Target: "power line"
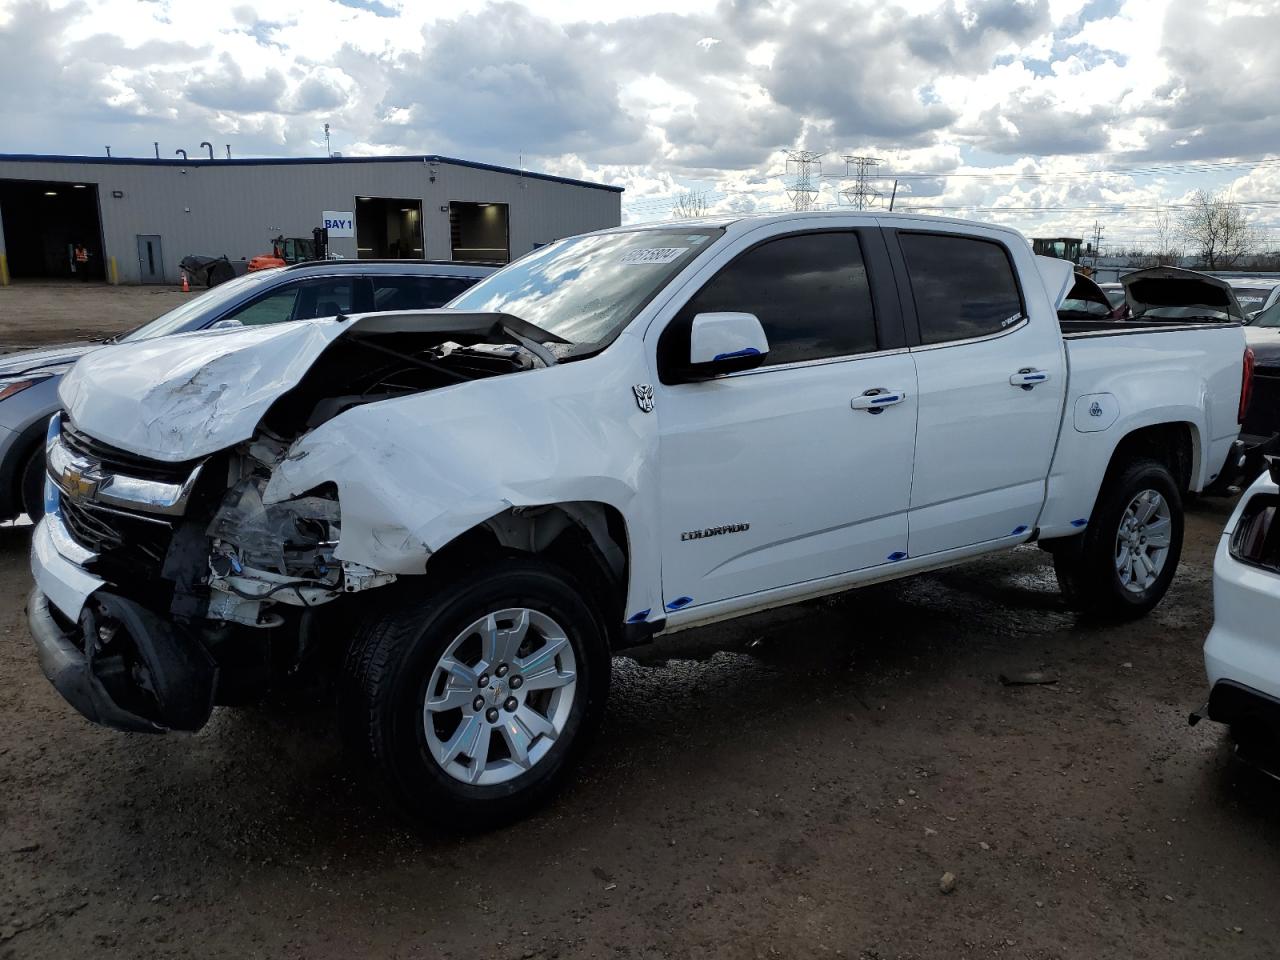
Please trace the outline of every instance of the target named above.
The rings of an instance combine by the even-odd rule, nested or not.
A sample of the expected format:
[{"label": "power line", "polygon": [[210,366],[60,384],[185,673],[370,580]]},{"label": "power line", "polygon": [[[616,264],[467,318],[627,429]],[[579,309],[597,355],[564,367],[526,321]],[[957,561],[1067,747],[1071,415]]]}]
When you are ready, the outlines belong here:
[{"label": "power line", "polygon": [[865,156],[847,155],[843,157],[846,165],[845,177],[854,177],[854,183],[840,191],[840,195],[851,205],[859,210],[868,209],[881,194],[870,186],[871,174],[882,161],[878,158]]},{"label": "power line", "polygon": [[819,190],[815,187],[813,167],[818,166],[817,176],[821,177],[821,154],[810,151],[794,150],[787,153],[786,172],[791,182],[787,195],[796,211],[807,211],[812,209]]}]

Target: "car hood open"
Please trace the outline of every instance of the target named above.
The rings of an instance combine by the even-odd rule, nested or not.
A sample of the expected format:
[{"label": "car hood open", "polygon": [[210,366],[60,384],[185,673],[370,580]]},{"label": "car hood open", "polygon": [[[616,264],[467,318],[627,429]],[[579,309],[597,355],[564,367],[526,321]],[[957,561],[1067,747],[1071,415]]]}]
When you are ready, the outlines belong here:
[{"label": "car hood open", "polygon": [[221,329],[114,345],[91,353],[78,362],[60,384],[59,399],[74,425],[97,440],[141,456],[168,462],[181,462],[202,457],[249,439],[273,401],[297,385],[328,346],[357,330],[362,335],[420,333],[506,343],[536,338],[538,329],[508,315],[438,309],[391,314],[373,314],[299,321],[268,326]]},{"label": "car hood open", "polygon": [[1169,266],[1163,266],[1132,272],[1119,278],[1125,289],[1128,303],[1136,318],[1149,309],[1175,307],[1203,307],[1216,312],[1222,312],[1237,320],[1243,320],[1243,315],[1229,284],[1216,277],[1190,270]]}]

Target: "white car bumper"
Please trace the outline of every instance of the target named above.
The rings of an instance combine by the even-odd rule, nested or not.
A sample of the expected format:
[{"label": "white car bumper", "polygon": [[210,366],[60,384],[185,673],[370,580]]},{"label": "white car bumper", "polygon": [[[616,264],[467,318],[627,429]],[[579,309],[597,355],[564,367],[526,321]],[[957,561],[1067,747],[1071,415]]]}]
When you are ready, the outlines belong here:
[{"label": "white car bumper", "polygon": [[[1234,536],[1246,511],[1257,508],[1258,498],[1271,498],[1277,495],[1277,485],[1265,474],[1244,493],[1219,543],[1214,565],[1214,623],[1203,648],[1210,693],[1207,714],[1210,719],[1236,726],[1248,724],[1280,737],[1280,571],[1245,559],[1232,547]],[[1274,535],[1280,535],[1280,516],[1276,517]]]}]

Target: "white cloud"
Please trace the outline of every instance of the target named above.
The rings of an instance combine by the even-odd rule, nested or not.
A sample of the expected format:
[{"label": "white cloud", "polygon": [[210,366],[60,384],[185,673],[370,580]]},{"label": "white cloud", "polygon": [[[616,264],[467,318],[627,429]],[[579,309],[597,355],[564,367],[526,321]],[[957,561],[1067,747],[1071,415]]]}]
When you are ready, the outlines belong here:
[{"label": "white cloud", "polygon": [[[194,0],[0,0],[0,107],[7,122],[6,150],[95,153],[109,142],[118,154],[148,155],[157,139],[166,155],[204,140],[230,141],[236,155],[318,153],[323,122],[332,124],[335,148],[351,154],[428,150],[508,163],[523,152],[526,166],[622,184],[629,217],[661,216],[676,192],[704,190],[718,209],[769,209],[786,205],[785,150],[800,146],[826,153],[826,173],[841,171],[840,155],[853,152],[885,158],[883,193],[899,174],[899,202],[1000,218],[1029,230],[1071,230],[1106,216],[1111,236],[1142,236],[1156,204],[1174,202],[1193,188],[1230,189],[1251,203],[1280,197],[1278,167],[1195,167],[1200,160],[1280,155],[1280,0],[642,0],[623,6],[576,0],[459,0],[451,5],[392,0],[298,0],[220,5]],[[819,201],[839,203],[839,178],[826,177]],[[1146,173],[1099,175],[1095,171],[1169,165]],[[1266,223],[1277,215],[1261,204],[1251,209]]]}]

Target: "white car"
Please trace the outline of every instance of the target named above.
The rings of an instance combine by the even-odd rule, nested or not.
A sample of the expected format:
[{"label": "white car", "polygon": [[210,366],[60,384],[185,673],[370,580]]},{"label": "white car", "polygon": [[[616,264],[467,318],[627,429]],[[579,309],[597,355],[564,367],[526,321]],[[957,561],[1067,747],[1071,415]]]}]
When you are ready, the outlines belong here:
[{"label": "white car", "polygon": [[159,732],[202,727],[214,704],[315,658],[338,663],[342,714],[408,811],[452,825],[500,820],[525,810],[561,782],[602,715],[612,652],[665,633],[940,567],[1034,541],[1053,552],[1062,587],[1077,605],[1116,617],[1141,616],[1162,599],[1176,570],[1183,532],[1182,497],[1216,480],[1234,454],[1241,410],[1244,345],[1237,306],[1217,279],[1144,270],[1131,291],[1132,319],[1059,319],[1056,312],[1074,283],[1071,263],[1035,257],[1023,237],[1004,227],[908,215],[832,212],[629,226],[554,242],[489,277],[440,310],[344,317],[184,336],[108,348],[80,360],[60,387],[66,415],[50,424],[48,512],[33,535],[30,624],[45,675],[82,714],[113,727]]},{"label": "white car", "polygon": [[1232,276],[1223,278],[1231,285],[1234,294],[1245,316],[1252,316],[1273,302],[1280,288],[1280,278],[1273,276]]},{"label": "white car", "polygon": [[1280,458],[1270,458],[1269,469],[1243,494],[1224,531],[1214,561],[1214,623],[1203,648],[1210,689],[1207,705],[1191,715],[1193,723],[1204,717],[1230,726],[1231,733],[1243,752],[1259,760],[1268,755],[1275,757],[1280,744],[1280,597]]}]

